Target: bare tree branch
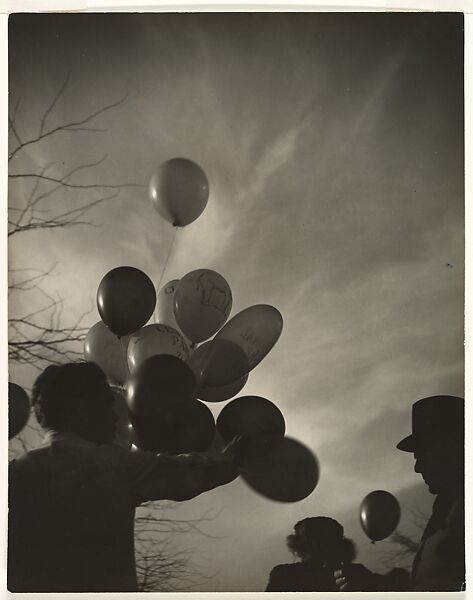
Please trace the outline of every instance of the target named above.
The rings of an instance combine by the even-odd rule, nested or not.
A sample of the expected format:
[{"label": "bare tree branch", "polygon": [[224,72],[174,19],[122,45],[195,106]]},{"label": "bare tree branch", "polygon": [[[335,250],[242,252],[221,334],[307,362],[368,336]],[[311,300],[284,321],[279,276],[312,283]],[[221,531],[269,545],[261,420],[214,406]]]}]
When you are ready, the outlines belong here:
[{"label": "bare tree branch", "polygon": [[[17,124],[19,98],[12,108],[9,120],[9,131],[15,147],[10,153],[9,161],[16,157],[18,162],[15,172],[9,174],[11,195],[21,190],[21,201],[9,209],[9,240],[23,241],[23,237],[13,237],[21,233],[82,225],[97,226],[97,222],[88,216],[96,206],[115,199],[122,189],[144,187],[136,183],[102,182],[98,175],[90,182],[90,175],[105,163],[107,156],[65,170],[63,160],[48,163],[44,166],[31,167],[31,152],[38,163],[39,143],[62,132],[79,133],[102,133],[107,131],[92,121],[123,103],[126,97],[102,107],[83,117],[52,127],[47,125],[70,82],[69,72],[58,91],[40,118],[38,129],[29,138]],[[73,320],[66,318],[64,301],[49,288],[56,264],[44,269],[26,268],[14,265],[9,268],[9,303],[17,311],[9,313],[9,361],[41,370],[48,364],[56,364],[81,359],[83,355],[83,343],[89,329],[83,325],[89,310]],[[179,549],[175,546],[175,536],[197,533],[210,538],[216,538],[205,531],[205,524],[219,515],[210,511],[197,519],[173,518],[174,503],[147,503],[138,509],[135,524],[137,574],[141,591],[181,591],[206,580],[192,562],[191,548]],[[21,434],[9,442],[9,457],[13,458],[37,445],[41,439],[41,430],[33,414],[28,424]],[[73,204],[65,202],[66,194],[75,200],[74,193],[79,191],[90,196]],[[60,191],[64,194],[60,202],[55,202]],[[88,178],[77,180],[78,173]],[[29,148],[29,153],[20,152]],[[22,311],[18,307],[27,307]]]},{"label": "bare tree branch", "polygon": [[69,82],[70,76],[70,70],[66,75],[66,77],[62,85],[57,94],[50,105],[45,112],[41,120],[39,135],[41,136],[43,134],[46,121],[49,115],[52,111],[60,98],[63,94]]},{"label": "bare tree branch", "polygon": [[92,121],[95,118],[109,110],[117,107],[124,103],[128,95],[126,95],[119,100],[101,108],[87,116],[79,120],[57,126],[45,132],[41,133],[36,137],[21,143],[9,154],[9,161],[22,150],[30,145],[35,144],[59,132],[66,132],[70,130],[74,132],[78,130],[74,129]]}]

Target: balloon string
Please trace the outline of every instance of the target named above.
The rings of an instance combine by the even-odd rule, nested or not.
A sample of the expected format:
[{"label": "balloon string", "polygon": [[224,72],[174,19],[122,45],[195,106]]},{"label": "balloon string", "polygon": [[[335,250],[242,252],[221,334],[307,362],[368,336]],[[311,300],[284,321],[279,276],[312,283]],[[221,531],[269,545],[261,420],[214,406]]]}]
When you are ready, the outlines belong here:
[{"label": "balloon string", "polygon": [[[178,227],[177,226],[173,226],[173,234],[170,245],[169,246],[166,258],[159,280],[157,287],[157,292],[159,292],[164,275],[166,271],[171,254],[175,240],[177,235],[177,231]],[[156,313],[154,316],[154,321],[156,324]]]},{"label": "balloon string", "polygon": [[178,227],[173,227],[174,232],[169,247],[167,255],[161,274],[158,284],[157,289],[159,291],[161,284],[163,278],[166,271],[171,254],[175,239],[176,239],[177,231]]}]

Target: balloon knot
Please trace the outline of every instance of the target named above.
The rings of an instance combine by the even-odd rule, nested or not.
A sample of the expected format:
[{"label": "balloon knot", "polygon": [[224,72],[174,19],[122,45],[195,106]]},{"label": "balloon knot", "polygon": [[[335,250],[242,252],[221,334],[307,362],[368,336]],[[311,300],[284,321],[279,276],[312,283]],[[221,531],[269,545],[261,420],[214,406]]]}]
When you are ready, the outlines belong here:
[{"label": "balloon knot", "polygon": [[372,539],[371,544],[375,544],[376,542],[377,541],[373,540]]}]

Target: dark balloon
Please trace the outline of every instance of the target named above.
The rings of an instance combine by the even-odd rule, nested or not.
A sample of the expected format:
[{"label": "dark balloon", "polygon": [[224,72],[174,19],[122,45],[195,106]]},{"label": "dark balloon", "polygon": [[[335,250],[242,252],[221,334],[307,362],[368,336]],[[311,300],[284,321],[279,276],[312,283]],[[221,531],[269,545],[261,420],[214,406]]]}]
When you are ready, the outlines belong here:
[{"label": "dark balloon", "polygon": [[284,436],[285,430],[285,423],[283,415],[277,406],[267,399],[257,396],[242,396],[231,401],[221,411],[217,419],[217,427],[220,434],[227,443],[236,436],[250,436],[255,437],[263,435],[275,435]]},{"label": "dark balloon", "polygon": [[212,387],[225,385],[243,376],[260,363],[273,347],[281,335],[283,324],[282,316],[276,308],[270,305],[254,305],[243,310],[230,319],[215,336],[214,343],[208,352],[204,373],[204,385]]},{"label": "dark balloon", "polygon": [[248,379],[249,375],[247,374],[235,381],[223,386],[216,387],[204,386],[198,390],[198,398],[207,402],[221,402],[232,398],[242,390]]},{"label": "dark balloon", "polygon": [[315,488],[319,479],[319,465],[316,457],[309,449],[299,442],[291,438],[276,436],[266,436],[258,438],[243,439],[239,447],[238,465],[241,476],[250,487],[263,496],[276,501],[285,502],[297,502],[309,496]]},{"label": "dark balloon", "polygon": [[398,500],[390,493],[383,490],[377,490],[368,494],[363,500],[360,507],[360,522],[363,529],[367,536],[373,541],[379,541],[384,539],[393,533],[399,523],[401,514],[401,510]]},{"label": "dark balloon", "polygon": [[126,394],[128,407],[131,412],[137,415],[151,415],[196,399],[197,395],[197,383],[193,371],[183,360],[171,355],[162,354],[152,356],[144,360],[136,369],[126,385]]},{"label": "dark balloon", "polygon": [[131,415],[133,426],[136,433],[136,445],[142,449],[157,452],[167,452],[173,454],[207,451],[215,438],[215,423],[212,413],[205,405],[198,401],[192,401],[181,406],[164,410],[149,417]]},{"label": "dark balloon", "polygon": [[200,372],[201,387],[222,387],[233,383],[248,374],[250,370],[250,366],[248,358],[241,346],[234,342],[224,339],[216,339],[216,338],[198,347],[191,359],[190,363],[196,372]]},{"label": "dark balloon", "polygon": [[97,294],[97,304],[99,313],[103,321],[113,333],[119,336],[130,335],[146,324],[152,315],[156,305],[156,291],[150,278],[143,272],[136,268],[128,266],[122,266],[109,271],[103,278],[99,286]]},{"label": "dark balloon", "polygon": [[11,439],[20,433],[25,426],[29,418],[30,412],[30,404],[28,396],[24,389],[17,384],[9,382],[8,387],[8,397],[9,407],[8,416],[9,434],[8,432],[9,439]]},{"label": "dark balloon", "polygon": [[173,158],[161,164],[151,178],[149,186],[150,197],[153,205],[160,215],[174,226],[183,227],[191,223],[199,217],[207,205],[209,194],[209,184],[205,173],[200,166],[188,159],[182,158]]}]

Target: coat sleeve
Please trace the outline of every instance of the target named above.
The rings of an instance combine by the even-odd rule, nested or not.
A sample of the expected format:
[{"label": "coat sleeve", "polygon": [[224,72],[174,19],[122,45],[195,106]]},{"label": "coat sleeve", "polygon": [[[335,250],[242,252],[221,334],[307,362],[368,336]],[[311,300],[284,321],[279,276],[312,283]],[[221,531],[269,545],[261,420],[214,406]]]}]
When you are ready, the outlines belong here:
[{"label": "coat sleeve", "polygon": [[231,459],[223,455],[218,456],[195,453],[172,456],[137,450],[129,452],[128,464],[129,479],[132,493],[136,505],[150,500],[168,500],[181,501],[188,500],[204,492],[233,481],[239,474]]}]

